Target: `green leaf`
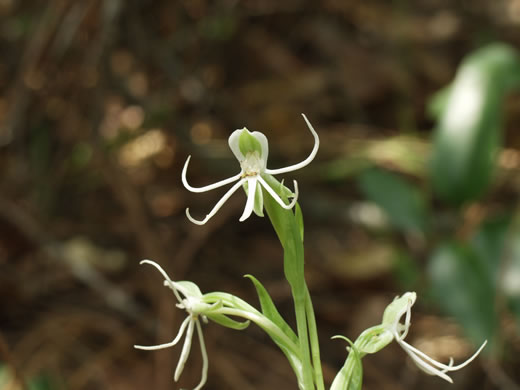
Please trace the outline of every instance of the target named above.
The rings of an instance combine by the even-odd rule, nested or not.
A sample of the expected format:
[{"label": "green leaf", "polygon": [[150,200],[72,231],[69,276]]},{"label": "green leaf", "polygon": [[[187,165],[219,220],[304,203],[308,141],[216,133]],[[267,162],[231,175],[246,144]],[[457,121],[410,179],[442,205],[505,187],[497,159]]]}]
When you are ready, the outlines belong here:
[{"label": "green leaf", "polygon": [[298,344],[298,339],[295,333],[283,318],[278,311],[275,305],[270,296],[265,288],[254,276],[250,275],[244,275],[253,282],[258,295],[261,307],[262,313],[275,324],[296,344]]},{"label": "green leaf", "polygon": [[426,219],[427,213],[424,200],[421,193],[415,188],[396,174],[376,168],[371,168],[359,175],[358,180],[359,186],[361,190],[367,198],[378,205],[386,214],[393,225],[397,228],[407,231],[424,231],[426,228]]},{"label": "green leaf", "polygon": [[438,98],[447,102],[437,104],[439,121],[435,130],[434,145],[431,164],[431,174],[434,191],[444,200],[457,204],[477,199],[489,186],[493,171],[495,156],[501,143],[502,112],[501,107],[504,96],[509,90],[520,85],[520,61],[516,50],[507,45],[496,43],[478,50],[468,56],[462,63],[450,88],[444,92],[447,96]]},{"label": "green leaf", "polygon": [[[472,341],[477,345],[481,344],[484,340],[488,340],[492,345],[497,326],[497,318],[494,305],[495,297],[495,291],[490,276],[475,252],[468,246],[457,243],[444,243],[435,251],[429,261],[428,272],[431,281],[432,295],[438,305],[448,314],[454,317],[463,327]],[[488,348],[489,352],[494,348]]]},{"label": "green leaf", "polygon": [[237,321],[230,318],[225,315],[219,314],[206,314],[207,317],[218,324],[226,327],[229,328],[237,330],[242,330],[248,327],[250,323],[250,321]]}]

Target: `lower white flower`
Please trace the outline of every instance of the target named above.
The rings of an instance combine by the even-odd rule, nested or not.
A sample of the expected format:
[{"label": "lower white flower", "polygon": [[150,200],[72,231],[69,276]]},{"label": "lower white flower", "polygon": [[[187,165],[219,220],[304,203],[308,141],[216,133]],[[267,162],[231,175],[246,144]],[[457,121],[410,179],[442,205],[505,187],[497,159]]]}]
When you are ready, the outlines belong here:
[{"label": "lower white flower", "polygon": [[[134,345],[135,348],[143,350],[157,350],[171,347],[177,344],[186,332],[186,336],[179,360],[174,375],[174,380],[177,381],[182,373],[190,352],[194,330],[196,329],[198,335],[202,358],[202,374],[200,383],[193,390],[198,390],[202,388],[206,382],[208,369],[208,358],[199,317],[207,323],[207,318],[201,312],[213,306],[201,301],[202,294],[197,286],[190,282],[176,282],[172,281],[163,269],[155,262],[148,260],[143,260],[139,264],[149,264],[158,269],[165,279],[164,285],[170,287],[178,301],[176,307],[186,310],[188,316],[182,323],[176,337],[170,342],[163,344],[152,346],[148,346]],[[184,298],[180,297],[182,293]]]},{"label": "lower white flower", "polygon": [[201,225],[206,223],[240,187],[244,186],[247,193],[247,200],[240,221],[245,221],[254,211],[258,216],[263,216],[263,198],[261,187],[265,189],[269,195],[273,197],[279,205],[285,209],[291,209],[296,203],[298,196],[297,182],[293,180],[294,188],[293,200],[287,205],[280,196],[265,180],[261,175],[275,175],[290,172],[301,168],[307,165],[314,159],[319,147],[319,137],[304,114],[302,115],[314,138],[315,142],[313,149],[308,157],[300,163],[277,169],[267,169],[268,141],[264,134],[256,131],[251,132],[245,128],[233,131],[228,141],[230,148],[240,164],[241,171],[236,175],[213,184],[202,187],[193,187],[187,182],[186,173],[191,156],[187,157],[182,173],[182,182],[187,189],[192,192],[205,192],[236,182],[223,196],[203,220],[195,220],[186,208],[186,213],[191,222]]},{"label": "lower white flower", "polygon": [[[453,384],[453,380],[445,373],[458,370],[466,366],[473,361],[487,344],[487,339],[471,357],[464,362],[458,365],[453,366],[453,358],[450,358],[449,364],[443,364],[431,358],[421,351],[411,345],[404,340],[409,330],[411,323],[411,308],[416,300],[416,292],[409,292],[400,297],[396,298],[387,308],[383,316],[383,325],[387,325],[388,329],[392,334],[397,343],[401,346],[414,362],[421,370],[430,375],[438,376],[447,381]],[[404,323],[401,323],[401,318],[405,315]]]}]

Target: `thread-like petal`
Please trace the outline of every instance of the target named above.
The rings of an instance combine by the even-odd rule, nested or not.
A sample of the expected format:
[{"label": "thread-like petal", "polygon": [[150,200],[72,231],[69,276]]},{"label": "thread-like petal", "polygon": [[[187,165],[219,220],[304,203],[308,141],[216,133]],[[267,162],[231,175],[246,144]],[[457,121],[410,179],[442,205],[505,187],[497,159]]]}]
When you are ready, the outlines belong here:
[{"label": "thread-like petal", "polygon": [[179,303],[182,302],[182,299],[178,292],[178,288],[182,293],[182,289],[183,288],[179,289],[180,286],[175,282],[170,279],[168,275],[160,265],[153,261],[149,260],[145,259],[147,260],[143,260],[138,264],[149,264],[156,268],[162,275],[164,277],[165,281],[167,281],[174,294],[179,302]]},{"label": "thread-like petal", "polygon": [[233,182],[240,179],[242,172],[238,173],[238,174],[231,177],[212,184],[201,187],[194,187],[190,185],[187,181],[186,175],[188,166],[191,156],[188,157],[183,168],[182,175],[181,175],[183,186],[184,184],[185,188],[192,192],[199,193],[209,191],[224,186]]},{"label": "thread-like petal", "polygon": [[315,143],[313,148],[310,154],[306,159],[299,163],[284,168],[274,169],[265,169],[265,173],[273,175],[285,173],[297,170],[304,167],[310,163],[315,157],[319,148],[319,139],[318,135],[311,124],[308,120],[306,116],[302,112],[302,115],[309,129],[314,137]]},{"label": "thread-like petal", "polygon": [[190,318],[191,317],[187,317],[183,322],[181,325],[178,333],[174,340],[168,343],[161,344],[153,346],[148,346],[134,345],[134,348],[142,350],[155,350],[167,348],[176,345],[184,333],[185,330],[189,322]]},{"label": "thread-like petal", "polygon": [[196,322],[197,330],[202,357],[202,371],[201,380],[197,387],[194,388],[194,390],[200,390],[204,385],[206,383],[208,370],[208,358],[206,349],[202,330],[201,325],[199,320],[197,318]]},{"label": "thread-like petal", "polygon": [[292,201],[287,205],[286,205],[280,197],[270,186],[261,176],[258,176],[258,180],[260,183],[279,205],[285,209],[291,209],[296,204],[298,197],[299,193],[297,184],[296,180],[293,180],[294,188],[294,196]]},{"label": "thread-like petal", "polygon": [[189,321],[189,325],[186,334],[185,342],[182,349],[178,364],[175,371],[174,376],[174,380],[177,382],[183,370],[191,349],[192,340],[194,328],[195,320],[192,316],[188,317]]},{"label": "thread-like petal", "polygon": [[203,225],[213,216],[214,216],[223,205],[231,196],[235,192],[239,189],[246,179],[242,179],[236,183],[231,187],[217,203],[207,216],[202,220],[197,220],[192,217],[189,212],[189,208],[186,209],[186,214],[189,220],[194,223],[198,225]]}]

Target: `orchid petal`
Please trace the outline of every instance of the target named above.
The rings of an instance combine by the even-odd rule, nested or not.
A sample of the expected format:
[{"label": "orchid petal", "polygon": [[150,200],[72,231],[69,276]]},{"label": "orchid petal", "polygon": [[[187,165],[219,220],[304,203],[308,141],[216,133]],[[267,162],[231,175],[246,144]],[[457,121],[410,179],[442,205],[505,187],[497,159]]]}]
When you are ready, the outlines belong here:
[{"label": "orchid petal", "polygon": [[191,316],[186,318],[190,319],[189,320],[189,325],[186,334],[185,342],[182,349],[178,364],[175,371],[174,376],[174,380],[177,381],[182,373],[190,352],[193,334],[194,328],[195,319]]},{"label": "orchid petal", "polygon": [[183,168],[182,175],[181,174],[183,184],[189,191],[197,193],[209,191],[224,186],[233,182],[240,179],[242,172],[238,173],[238,174],[226,179],[220,181],[213,184],[201,187],[192,187],[187,181],[186,175],[188,166],[191,156],[188,157]]},{"label": "orchid petal", "polygon": [[397,340],[400,345],[406,350],[410,350],[415,354],[427,361],[432,365],[440,369],[448,371],[455,371],[460,369],[464,367],[470,363],[475,359],[485,346],[487,343],[487,339],[480,347],[472,356],[462,363],[456,366],[443,364],[431,358],[423,352],[419,350],[403,340],[398,338]]},{"label": "orchid petal", "polygon": [[238,129],[233,132],[230,136],[228,140],[228,144],[232,152],[240,163],[242,161],[246,158],[245,157],[241,151],[239,145],[239,139],[242,132],[248,130],[245,128],[241,129]]},{"label": "orchid petal", "polygon": [[182,323],[181,325],[178,333],[174,340],[168,343],[161,344],[153,346],[148,346],[134,345],[134,348],[142,350],[155,350],[167,348],[176,345],[182,336],[191,317],[187,317]]},{"label": "orchid petal", "polygon": [[195,390],[199,390],[203,387],[206,382],[207,378],[208,366],[208,358],[204,340],[202,329],[199,319],[196,320],[197,331],[202,357],[202,371],[201,380],[198,386],[193,389]]},{"label": "orchid petal", "polygon": [[299,191],[298,193],[298,188],[297,183],[295,180],[293,181],[294,185],[294,195],[293,200],[289,203],[291,204],[286,205],[280,197],[270,186],[261,176],[258,176],[258,180],[260,183],[273,198],[278,203],[285,209],[291,209],[296,204],[298,197]]},{"label": "orchid petal", "polygon": [[160,265],[153,261],[149,260],[143,260],[138,264],[149,264],[155,267],[162,275],[165,279],[165,282],[168,282],[169,287],[171,288],[178,301],[181,303],[182,299],[177,290],[177,283],[173,282],[169,277],[168,275]]},{"label": "orchid petal", "polygon": [[310,163],[315,157],[319,148],[319,139],[318,135],[304,114],[302,115],[309,129],[314,137],[315,144],[310,154],[306,159],[299,163],[284,168],[274,169],[265,169],[265,173],[273,175],[285,173],[297,170],[304,167]]},{"label": "orchid petal", "polygon": [[186,214],[189,220],[194,223],[198,225],[203,225],[213,216],[214,216],[223,205],[231,196],[235,192],[239,189],[246,179],[242,179],[233,185],[224,195],[217,203],[207,216],[202,220],[197,220],[192,217],[189,212],[189,208],[186,209]]},{"label": "orchid petal", "polygon": [[402,345],[404,341],[397,339],[397,341],[414,362],[417,366],[419,368],[426,373],[430,375],[436,375],[449,382],[453,384],[453,380],[449,376],[444,373],[447,371],[442,371],[434,366],[429,364],[417,356],[415,352]]},{"label": "orchid petal", "polygon": [[247,181],[247,187],[248,192],[246,204],[245,208],[242,215],[239,220],[241,222],[247,219],[252,213],[254,208],[255,194],[257,183],[259,176],[254,177],[246,179]]}]

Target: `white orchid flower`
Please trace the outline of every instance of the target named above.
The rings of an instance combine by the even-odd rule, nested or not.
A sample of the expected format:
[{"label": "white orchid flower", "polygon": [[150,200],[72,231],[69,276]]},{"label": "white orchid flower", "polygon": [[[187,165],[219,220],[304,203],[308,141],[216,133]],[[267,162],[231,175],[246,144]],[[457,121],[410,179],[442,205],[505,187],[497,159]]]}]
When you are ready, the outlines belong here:
[{"label": "white orchid flower", "polygon": [[179,342],[185,331],[186,336],[179,360],[174,375],[174,380],[177,381],[182,373],[190,352],[194,330],[197,330],[202,357],[202,374],[200,383],[193,390],[198,390],[202,388],[206,382],[208,369],[208,358],[206,350],[201,326],[199,318],[202,317],[203,321],[207,323],[207,318],[203,313],[210,310],[215,305],[210,305],[202,301],[202,294],[197,286],[193,283],[184,281],[182,282],[176,282],[172,281],[163,269],[155,262],[148,260],[143,260],[139,264],[149,264],[157,268],[165,279],[164,285],[170,287],[178,301],[176,307],[186,310],[188,315],[181,325],[177,336],[170,342],[163,344],[152,346],[148,346],[134,345],[135,348],[143,350],[155,350],[167,348],[174,346]]},{"label": "white orchid flower", "polygon": [[[453,380],[445,373],[461,369],[473,361],[487,344],[486,340],[480,347],[471,357],[461,364],[454,366],[452,357],[449,364],[443,364],[431,358],[416,348],[404,341],[404,339],[408,333],[411,322],[411,308],[416,300],[416,292],[409,292],[400,297],[396,298],[386,309],[383,316],[383,323],[392,334],[397,343],[401,346],[414,362],[421,370],[428,374],[437,376],[453,384]],[[405,314],[404,323],[401,323],[401,319]]]},{"label": "white orchid flower", "polygon": [[187,216],[194,224],[202,225],[206,223],[240,187],[244,186],[247,193],[247,200],[243,213],[239,220],[244,222],[254,211],[258,216],[263,216],[263,195],[260,187],[264,188],[283,209],[291,209],[296,203],[298,196],[297,182],[293,180],[294,188],[293,200],[287,205],[280,196],[267,182],[263,176],[281,174],[294,171],[306,166],[314,159],[319,147],[319,137],[305,115],[302,115],[315,140],[314,146],[309,156],[301,162],[284,168],[272,169],[267,169],[268,141],[264,134],[256,131],[251,132],[245,128],[236,130],[230,136],[228,142],[233,153],[240,163],[241,170],[238,174],[213,184],[201,187],[193,187],[187,183],[186,174],[191,155],[187,159],[182,172],[182,182],[187,189],[192,192],[205,192],[236,182],[223,196],[203,220],[196,220],[189,214],[189,208],[185,209]]}]

